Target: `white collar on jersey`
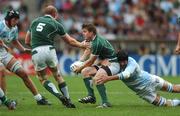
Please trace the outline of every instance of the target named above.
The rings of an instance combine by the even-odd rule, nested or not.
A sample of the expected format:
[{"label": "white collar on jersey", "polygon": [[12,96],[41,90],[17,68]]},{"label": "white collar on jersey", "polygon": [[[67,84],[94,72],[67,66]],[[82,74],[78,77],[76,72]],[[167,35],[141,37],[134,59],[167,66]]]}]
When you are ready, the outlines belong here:
[{"label": "white collar on jersey", "polygon": [[50,15],[46,14],[45,16],[52,17],[50,18],[55,19]]},{"label": "white collar on jersey", "polygon": [[96,37],[96,35],[95,35],[92,40],[94,40]]}]

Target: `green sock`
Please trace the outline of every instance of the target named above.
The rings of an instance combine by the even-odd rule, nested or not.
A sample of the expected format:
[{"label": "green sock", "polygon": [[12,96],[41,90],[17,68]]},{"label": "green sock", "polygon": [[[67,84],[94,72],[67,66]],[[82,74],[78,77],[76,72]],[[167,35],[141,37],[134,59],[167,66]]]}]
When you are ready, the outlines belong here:
[{"label": "green sock", "polygon": [[2,96],[4,97],[0,97],[0,99],[2,102],[2,103],[6,105],[6,101],[8,100],[6,96]]},{"label": "green sock", "polygon": [[107,103],[108,101],[106,93],[106,89],[104,85],[105,84],[99,84],[101,85],[96,85],[98,91],[101,97],[102,101],[102,103]]},{"label": "green sock", "polygon": [[69,99],[70,98],[68,90],[68,88],[65,82],[61,83],[58,85],[58,86],[61,92],[65,97]]},{"label": "green sock", "polygon": [[51,82],[47,80],[48,81],[44,81],[46,82],[42,85],[45,87],[46,91],[47,90],[52,94],[58,98],[59,98],[60,94],[55,85]]},{"label": "green sock", "polygon": [[90,96],[93,96],[94,98],[94,91],[92,82],[92,78],[90,77],[86,78],[83,79],[85,85],[88,92],[89,97]]}]

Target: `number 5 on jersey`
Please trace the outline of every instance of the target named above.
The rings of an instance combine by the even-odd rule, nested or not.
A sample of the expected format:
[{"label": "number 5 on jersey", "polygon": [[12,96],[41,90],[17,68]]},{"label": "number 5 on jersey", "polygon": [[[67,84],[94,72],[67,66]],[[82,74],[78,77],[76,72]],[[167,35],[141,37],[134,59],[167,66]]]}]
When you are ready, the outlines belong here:
[{"label": "number 5 on jersey", "polygon": [[43,29],[46,24],[42,23],[39,23],[36,28],[36,31],[41,32],[42,32]]}]

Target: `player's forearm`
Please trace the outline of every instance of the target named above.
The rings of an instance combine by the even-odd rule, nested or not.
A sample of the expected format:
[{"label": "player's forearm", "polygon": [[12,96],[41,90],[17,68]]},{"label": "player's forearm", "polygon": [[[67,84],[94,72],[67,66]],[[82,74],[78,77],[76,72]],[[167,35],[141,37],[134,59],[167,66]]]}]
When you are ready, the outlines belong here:
[{"label": "player's forearm", "polygon": [[85,68],[86,67],[91,66],[94,62],[91,60],[87,60],[83,66],[82,65],[81,70]]},{"label": "player's forearm", "polygon": [[107,81],[119,80],[119,79],[118,75],[114,75],[112,76],[108,76]]},{"label": "player's forearm", "polygon": [[130,72],[128,71],[124,71],[122,72],[117,75],[120,81],[121,80],[128,79],[130,76]]},{"label": "player's forearm", "polygon": [[84,45],[73,38],[69,41],[69,44],[75,47],[84,48],[86,47]]},{"label": "player's forearm", "polygon": [[28,31],[25,38],[25,44],[29,46],[31,46],[30,43],[30,37],[31,39],[30,34],[30,32]]},{"label": "player's forearm", "polygon": [[25,51],[25,47],[17,40],[15,40],[12,42],[15,47],[21,51]]},{"label": "player's forearm", "polygon": [[89,48],[87,48],[84,52],[82,56],[80,57],[80,61],[84,62],[85,61],[89,58],[91,53]]}]

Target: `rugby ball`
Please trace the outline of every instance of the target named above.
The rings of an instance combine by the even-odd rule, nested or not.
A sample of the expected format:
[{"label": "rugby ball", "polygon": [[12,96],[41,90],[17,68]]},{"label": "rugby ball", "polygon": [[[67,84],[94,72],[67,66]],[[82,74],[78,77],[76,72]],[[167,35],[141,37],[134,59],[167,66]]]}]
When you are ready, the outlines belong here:
[{"label": "rugby ball", "polygon": [[76,69],[84,65],[84,62],[80,61],[75,61],[74,63],[70,65],[71,72],[72,70],[73,72],[77,70]]}]

